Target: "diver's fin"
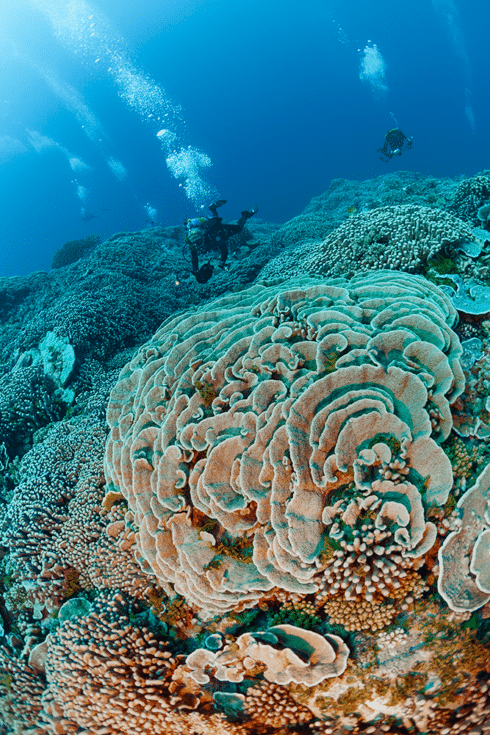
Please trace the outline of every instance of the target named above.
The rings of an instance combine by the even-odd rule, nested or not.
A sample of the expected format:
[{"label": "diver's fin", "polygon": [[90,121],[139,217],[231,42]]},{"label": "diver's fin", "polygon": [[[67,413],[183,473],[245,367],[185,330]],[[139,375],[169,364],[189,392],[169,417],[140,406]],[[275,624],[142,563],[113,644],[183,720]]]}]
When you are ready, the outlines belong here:
[{"label": "diver's fin", "polygon": [[227,200],[218,200],[218,201],[211,204],[208,208],[209,209],[212,211],[213,209],[218,208],[222,206],[227,203]]}]

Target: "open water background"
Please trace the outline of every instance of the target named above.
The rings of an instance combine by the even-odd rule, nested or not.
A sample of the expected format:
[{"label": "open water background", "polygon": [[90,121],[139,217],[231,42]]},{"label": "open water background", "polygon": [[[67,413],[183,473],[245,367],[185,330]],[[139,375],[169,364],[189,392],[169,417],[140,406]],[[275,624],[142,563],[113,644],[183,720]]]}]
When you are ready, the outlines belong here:
[{"label": "open water background", "polygon": [[[125,0],[11,0],[0,5],[0,277],[49,269],[53,254],[64,242],[96,233],[104,238],[116,232],[139,230],[156,221],[165,226],[180,224],[219,196],[228,200],[222,216],[235,220],[243,209],[258,204],[260,217],[281,224],[299,213],[312,198],[326,190],[334,177],[362,180],[402,169],[437,176],[468,176],[490,167],[490,111],[488,45],[490,6],[487,0],[303,0]],[[413,149],[385,164],[376,152],[395,119],[405,133],[414,137]]]}]

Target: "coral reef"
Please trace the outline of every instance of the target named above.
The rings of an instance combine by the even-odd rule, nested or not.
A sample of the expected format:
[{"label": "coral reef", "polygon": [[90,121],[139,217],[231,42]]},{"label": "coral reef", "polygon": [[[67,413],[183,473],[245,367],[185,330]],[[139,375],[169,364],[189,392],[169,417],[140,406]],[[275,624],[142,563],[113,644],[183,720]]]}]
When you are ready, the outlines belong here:
[{"label": "coral reef", "polygon": [[469,179],[441,180],[403,172],[364,182],[335,181],[297,217],[280,227],[256,220],[231,244],[230,268],[203,284],[194,283],[181,256],[183,229],[154,227],[139,233],[118,233],[105,242],[69,243],[59,251],[52,271],[0,282],[0,735],[383,735],[483,735],[490,732],[490,586],[488,567],[490,526],[490,325],[479,299],[490,285],[490,240],[485,236],[488,171]]},{"label": "coral reef", "polygon": [[481,221],[478,216],[478,209],[489,202],[490,196],[490,172],[485,171],[479,174],[461,181],[455,193],[454,199],[449,208],[456,213],[458,217],[465,221],[469,222],[475,227],[481,225]]},{"label": "coral reef", "polygon": [[75,262],[84,256],[84,255],[102,242],[101,238],[96,235],[90,235],[80,239],[66,242],[53,256],[51,266],[52,269],[60,268]]},{"label": "coral reef", "polygon": [[314,242],[310,240],[280,255],[269,263],[260,273],[259,278],[266,280],[282,275],[293,276],[304,274],[320,274],[324,276],[351,276],[358,272],[388,268],[399,271],[418,272],[441,250],[462,241],[471,241],[475,239],[469,226],[454,216],[442,210],[412,204],[381,207],[352,216],[323,240],[317,235]]}]

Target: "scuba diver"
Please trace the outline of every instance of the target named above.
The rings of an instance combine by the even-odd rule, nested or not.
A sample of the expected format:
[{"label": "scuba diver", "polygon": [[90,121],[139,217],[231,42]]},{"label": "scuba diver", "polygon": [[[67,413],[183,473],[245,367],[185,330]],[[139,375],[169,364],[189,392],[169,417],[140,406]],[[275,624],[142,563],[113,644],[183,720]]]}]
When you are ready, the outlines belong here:
[{"label": "scuba diver", "polygon": [[218,250],[220,254],[220,267],[225,268],[228,255],[228,239],[242,230],[246,221],[259,211],[256,205],[249,211],[242,211],[241,216],[236,224],[222,224],[222,218],[218,216],[217,209],[225,204],[227,200],[219,200],[208,207],[213,217],[201,217],[189,219],[185,222],[187,230],[184,248],[189,247],[191,256],[192,272],[198,282],[204,284],[213,276],[214,268],[211,264],[211,259],[199,268],[199,254]]},{"label": "scuba diver", "polygon": [[412,147],[413,136],[409,139],[398,127],[390,130],[386,133],[384,143],[382,148],[379,148],[377,152],[380,153],[380,159],[386,162],[396,155],[400,157],[405,145],[407,150]]}]

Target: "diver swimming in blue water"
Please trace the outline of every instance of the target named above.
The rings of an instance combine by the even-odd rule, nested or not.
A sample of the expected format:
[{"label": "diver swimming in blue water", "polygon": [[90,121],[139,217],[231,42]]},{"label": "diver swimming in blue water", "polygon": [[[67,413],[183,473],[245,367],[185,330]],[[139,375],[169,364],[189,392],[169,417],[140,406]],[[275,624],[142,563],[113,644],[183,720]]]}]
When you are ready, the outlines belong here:
[{"label": "diver swimming in blue water", "polygon": [[386,162],[395,156],[401,156],[403,149],[410,149],[412,146],[413,136],[409,138],[397,127],[390,130],[386,133],[383,146],[376,151],[380,154],[380,159]]},{"label": "diver swimming in blue water", "polygon": [[199,268],[199,255],[203,253],[220,252],[220,267],[225,269],[228,256],[228,239],[242,230],[247,220],[259,211],[256,205],[250,211],[244,210],[236,224],[223,224],[222,218],[218,216],[217,209],[225,204],[227,200],[220,200],[208,206],[213,217],[199,217],[186,220],[185,224],[187,229],[184,249],[189,248],[191,257],[192,273],[199,283],[205,283],[213,276],[214,268],[211,264],[211,259]]}]

